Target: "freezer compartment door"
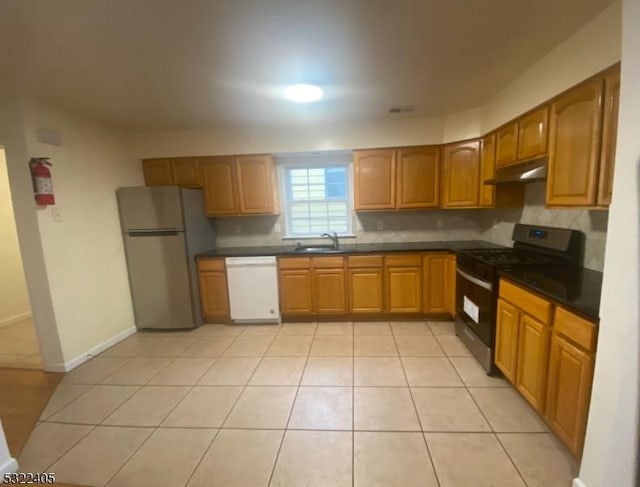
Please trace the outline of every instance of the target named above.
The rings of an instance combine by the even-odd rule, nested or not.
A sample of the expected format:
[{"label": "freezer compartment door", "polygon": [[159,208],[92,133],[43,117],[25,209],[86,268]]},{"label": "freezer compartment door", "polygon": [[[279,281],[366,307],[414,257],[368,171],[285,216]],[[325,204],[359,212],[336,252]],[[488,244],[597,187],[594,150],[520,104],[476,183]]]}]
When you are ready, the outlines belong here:
[{"label": "freezer compartment door", "polygon": [[117,195],[123,234],[132,231],[157,230],[161,229],[168,230],[184,230],[180,191],[179,187],[126,187],[117,190]]},{"label": "freezer compartment door", "polygon": [[125,235],[125,245],[130,283],[137,328],[190,328],[195,326],[189,281],[189,276],[183,232],[139,232]]}]

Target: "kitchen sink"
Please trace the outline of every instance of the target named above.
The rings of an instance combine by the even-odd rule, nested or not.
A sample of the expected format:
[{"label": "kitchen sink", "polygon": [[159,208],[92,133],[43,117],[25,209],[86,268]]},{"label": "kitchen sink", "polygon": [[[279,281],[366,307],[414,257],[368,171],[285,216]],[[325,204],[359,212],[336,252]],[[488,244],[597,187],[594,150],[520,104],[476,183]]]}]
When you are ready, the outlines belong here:
[{"label": "kitchen sink", "polygon": [[341,253],[344,252],[340,249],[336,249],[331,246],[299,246],[295,248],[295,252],[304,253]]}]

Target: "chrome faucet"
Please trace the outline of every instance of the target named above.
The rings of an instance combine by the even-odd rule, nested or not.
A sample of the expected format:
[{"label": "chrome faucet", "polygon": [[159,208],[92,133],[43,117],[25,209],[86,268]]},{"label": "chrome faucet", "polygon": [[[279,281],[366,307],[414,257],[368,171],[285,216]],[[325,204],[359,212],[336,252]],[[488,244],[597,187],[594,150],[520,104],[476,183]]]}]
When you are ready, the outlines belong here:
[{"label": "chrome faucet", "polygon": [[331,239],[333,243],[333,247],[336,251],[337,250],[339,249],[339,245],[338,236],[337,232],[333,230],[329,230],[329,231],[322,234],[321,237],[326,237]]}]

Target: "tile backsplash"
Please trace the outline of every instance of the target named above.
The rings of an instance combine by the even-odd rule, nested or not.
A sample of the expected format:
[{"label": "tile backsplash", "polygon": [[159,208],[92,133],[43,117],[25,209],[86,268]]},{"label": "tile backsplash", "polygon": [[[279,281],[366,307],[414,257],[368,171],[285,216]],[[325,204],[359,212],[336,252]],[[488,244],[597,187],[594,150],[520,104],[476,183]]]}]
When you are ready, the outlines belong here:
[{"label": "tile backsplash", "polygon": [[[516,222],[576,229],[586,234],[585,267],[601,271],[603,267],[608,211],[549,209],[545,208],[545,183],[534,183],[527,186],[524,207],[519,209],[477,210],[432,210],[409,212],[376,212],[352,214],[355,238],[344,238],[345,243],[407,242],[451,240],[485,240],[508,246],[512,244],[511,233]],[[284,216],[230,217],[216,219],[217,247],[234,247],[295,244],[295,240],[284,240]]]},{"label": "tile backsplash", "polygon": [[479,238],[504,245],[511,245],[511,235],[514,223],[522,223],[574,229],[582,231],[586,237],[584,261],[584,266],[591,269],[602,271],[604,264],[604,259],[608,214],[608,210],[566,209],[551,209],[545,208],[545,182],[529,183],[526,188],[525,197],[525,204],[522,209],[500,210],[492,210],[486,213],[485,218],[490,219],[484,223],[487,228]]}]

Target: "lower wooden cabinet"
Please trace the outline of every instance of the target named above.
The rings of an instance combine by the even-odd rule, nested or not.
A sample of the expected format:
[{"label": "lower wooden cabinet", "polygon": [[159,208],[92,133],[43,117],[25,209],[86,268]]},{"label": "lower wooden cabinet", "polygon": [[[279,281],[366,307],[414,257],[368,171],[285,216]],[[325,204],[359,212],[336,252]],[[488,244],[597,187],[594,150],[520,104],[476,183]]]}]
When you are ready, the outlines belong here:
[{"label": "lower wooden cabinet", "polygon": [[312,290],[312,278],[310,269],[281,269],[279,273],[279,289],[281,313],[285,315],[307,315],[313,313]]},{"label": "lower wooden cabinet", "polygon": [[348,309],[349,313],[358,314],[363,314],[382,313],[384,308],[383,295],[383,274],[382,267],[378,268],[348,269],[347,279],[348,283],[349,307]]},{"label": "lower wooden cabinet", "polygon": [[423,307],[425,313],[440,314],[447,313],[446,279],[447,267],[447,254],[438,254],[426,255],[423,260],[424,296]]},{"label": "lower wooden cabinet", "polygon": [[423,300],[422,265],[422,257],[419,255],[390,255],[385,258],[385,267],[384,271],[386,304],[385,311],[389,313],[421,313],[423,309],[422,304]]},{"label": "lower wooden cabinet", "polygon": [[495,363],[509,381],[515,382],[517,366],[518,338],[519,328],[519,318],[520,312],[514,305],[502,299],[498,299],[497,310],[495,354]]},{"label": "lower wooden cabinet", "polygon": [[[545,302],[551,309],[547,312],[539,313],[540,319],[533,317],[528,311],[541,311],[541,306],[531,306],[537,300],[543,303],[543,299],[511,283],[505,286],[501,280],[497,311],[497,323],[495,353],[495,363],[522,395],[546,420],[550,427],[578,459],[582,454],[593,376],[597,330],[597,326],[557,305]],[[512,302],[505,299],[505,294]]]},{"label": "lower wooden cabinet", "polygon": [[201,305],[203,317],[206,319],[228,319],[230,314],[226,273],[223,259],[203,259],[198,262],[199,282]]},{"label": "lower wooden cabinet", "polygon": [[313,269],[313,311],[318,314],[326,314],[335,315],[346,314],[345,272],[344,268],[336,269],[321,269]]},{"label": "lower wooden cabinet", "polygon": [[544,413],[547,381],[547,369],[549,361],[549,349],[550,327],[523,313],[520,320],[518,339],[518,347],[517,360],[518,364],[515,384],[517,388],[533,407],[541,413]]},{"label": "lower wooden cabinet", "polygon": [[445,305],[446,311],[450,314],[452,318],[455,318],[456,310],[456,291],[457,273],[456,274],[457,263],[456,254],[447,254],[445,261],[446,266],[445,273]]}]

